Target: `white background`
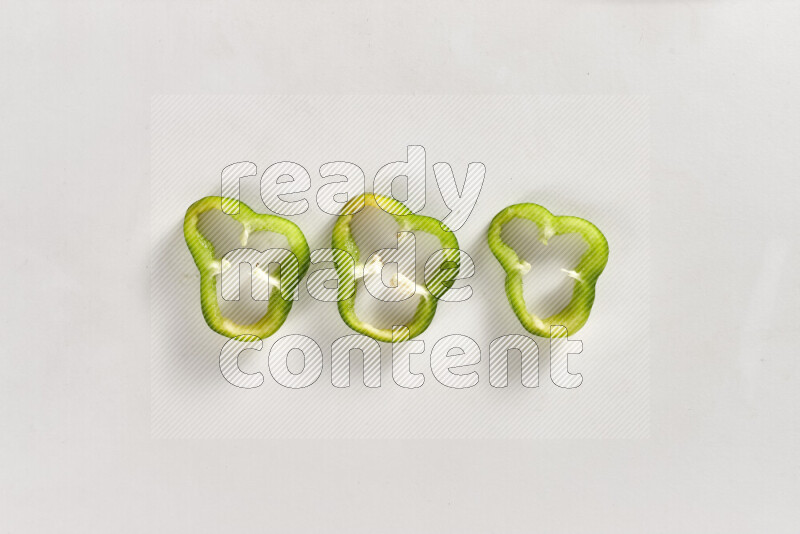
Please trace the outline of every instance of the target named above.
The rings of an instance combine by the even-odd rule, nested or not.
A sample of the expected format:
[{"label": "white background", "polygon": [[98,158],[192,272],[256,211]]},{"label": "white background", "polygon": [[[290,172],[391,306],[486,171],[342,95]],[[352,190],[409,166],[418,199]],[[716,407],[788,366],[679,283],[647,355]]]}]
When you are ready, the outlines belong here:
[{"label": "white background", "polygon": [[[0,530],[7,532],[293,531],[586,532],[795,532],[798,518],[798,367],[790,341],[799,321],[797,192],[800,109],[797,105],[800,5],[787,2],[527,2],[500,8],[494,3],[292,3],[290,8],[262,2],[71,2],[4,2],[0,11],[3,76],[0,121],[3,179],[4,314],[0,328],[5,365],[0,380]],[[148,280],[149,226],[149,109],[151,95],[163,93],[385,93],[646,94],[651,101],[652,284],[651,436],[648,440],[386,441],[151,440],[150,428]]]}]

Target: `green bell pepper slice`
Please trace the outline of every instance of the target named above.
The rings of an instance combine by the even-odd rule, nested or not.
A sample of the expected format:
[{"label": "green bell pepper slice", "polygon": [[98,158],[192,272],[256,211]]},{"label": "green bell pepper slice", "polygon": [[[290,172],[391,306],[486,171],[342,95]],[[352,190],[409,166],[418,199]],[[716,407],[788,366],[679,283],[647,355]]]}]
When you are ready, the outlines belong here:
[{"label": "green bell pepper slice", "polygon": [[[595,297],[595,286],[608,261],[609,250],[607,240],[598,228],[589,221],[577,217],[567,216],[556,216],[540,205],[529,203],[511,205],[504,209],[493,218],[488,231],[488,243],[492,252],[506,272],[505,290],[512,309],[525,329],[532,334],[543,337],[551,337],[551,326],[558,325],[565,326],[569,334],[577,333],[588,320]],[[568,275],[574,279],[573,290],[571,300],[563,310],[547,318],[541,318],[528,311],[523,295],[523,275],[529,271],[531,266],[519,257],[516,252],[501,239],[501,231],[504,225],[515,218],[527,219],[537,224],[539,231],[538,238],[545,246],[553,236],[574,233],[581,235],[589,247],[573,271],[568,271]]]},{"label": "green bell pepper slice", "polygon": [[[332,238],[332,248],[346,251],[360,268],[353,279],[353,262],[334,261],[339,281],[338,292],[338,310],[345,323],[355,331],[379,341],[390,342],[402,341],[416,337],[426,330],[434,318],[439,298],[451,287],[459,269],[459,245],[454,233],[445,225],[435,218],[413,214],[404,204],[391,198],[370,193],[366,193],[350,200],[344,207],[334,226]],[[430,276],[426,276],[427,284],[416,284],[416,291],[422,296],[412,319],[406,326],[408,335],[402,339],[393,339],[393,330],[389,328],[378,328],[358,318],[355,311],[356,280],[363,277],[363,268],[360,264],[360,252],[352,233],[351,224],[355,213],[366,207],[382,208],[392,216],[399,226],[398,232],[409,232],[420,231],[430,233],[438,238],[444,252],[443,261]]]},{"label": "green bell pepper slice", "polygon": [[[304,235],[296,224],[279,216],[256,213],[245,204],[233,199],[213,196],[201,199],[191,205],[187,210],[184,221],[184,237],[200,274],[201,296],[201,306],[204,319],[211,329],[225,336],[232,338],[243,335],[253,335],[263,339],[272,335],[282,326],[292,307],[293,301],[284,295],[291,295],[308,269],[310,261],[310,251]],[[278,266],[278,277],[280,281],[280,291],[275,291],[269,296],[267,310],[259,320],[251,324],[240,324],[222,316],[217,297],[217,276],[222,270],[222,257],[216,255],[213,245],[198,229],[199,218],[201,214],[214,210],[222,210],[223,202],[229,216],[243,225],[241,244],[245,247],[249,234],[260,231],[268,231],[282,234],[286,237],[291,251],[297,259],[299,272],[289,272],[284,280],[282,269]]]}]

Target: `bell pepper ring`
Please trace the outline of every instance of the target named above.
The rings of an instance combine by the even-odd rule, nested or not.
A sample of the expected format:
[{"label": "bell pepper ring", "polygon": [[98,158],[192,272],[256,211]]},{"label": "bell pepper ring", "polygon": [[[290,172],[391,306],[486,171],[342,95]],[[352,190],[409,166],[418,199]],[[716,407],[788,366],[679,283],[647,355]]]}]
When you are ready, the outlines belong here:
[{"label": "bell pepper ring", "polygon": [[[345,323],[355,331],[379,341],[390,342],[404,341],[416,337],[426,330],[433,320],[439,299],[453,284],[459,269],[459,245],[454,233],[445,225],[435,218],[413,214],[404,204],[388,197],[366,193],[353,198],[344,206],[334,226],[332,237],[332,248],[346,251],[356,264],[355,270],[352,262],[335,261],[339,283],[338,310]],[[360,251],[353,236],[351,226],[354,215],[365,207],[381,208],[392,216],[399,227],[397,233],[421,231],[437,236],[443,250],[443,261],[437,268],[425,273],[426,284],[415,284],[399,272],[397,284],[414,285],[414,292],[420,295],[420,301],[411,320],[405,325],[403,339],[393,338],[394,329],[390,328],[380,328],[361,320],[355,313],[356,282],[370,272],[379,274],[384,264],[375,255],[366,266],[360,263]]]},{"label": "bell pepper ring", "polygon": [[[292,222],[279,216],[256,213],[245,204],[234,199],[211,196],[197,201],[188,208],[184,221],[184,238],[200,273],[201,297],[201,306],[204,319],[212,330],[229,338],[245,335],[256,336],[263,339],[272,335],[283,325],[292,307],[293,301],[288,295],[292,294],[309,267],[310,255],[308,244],[302,231]],[[204,213],[216,210],[223,211],[223,202],[229,216],[243,225],[240,242],[244,248],[250,234],[261,231],[275,232],[285,236],[290,250],[296,259],[296,268],[278,268],[278,283],[280,290],[269,296],[267,310],[261,318],[252,324],[240,324],[222,315],[217,297],[217,276],[223,270],[223,258],[216,255],[214,246],[198,229],[199,218]]]},{"label": "bell pepper ring", "polygon": [[[569,334],[576,333],[587,323],[595,298],[595,286],[608,261],[609,248],[606,238],[596,226],[587,220],[571,216],[556,216],[540,205],[529,203],[523,203],[510,206],[502,210],[493,219],[488,230],[488,245],[506,273],[505,288],[508,299],[515,314],[525,329],[534,335],[547,338],[551,337],[551,326],[565,326]],[[584,239],[589,248],[582,256],[574,270],[564,272],[574,280],[571,299],[564,309],[549,317],[541,318],[529,312],[523,296],[523,276],[532,266],[519,257],[517,253],[502,240],[501,231],[505,224],[516,218],[525,219],[536,223],[539,231],[538,238],[545,246],[553,236],[576,233]],[[559,329],[553,336],[563,336],[563,329]]]}]

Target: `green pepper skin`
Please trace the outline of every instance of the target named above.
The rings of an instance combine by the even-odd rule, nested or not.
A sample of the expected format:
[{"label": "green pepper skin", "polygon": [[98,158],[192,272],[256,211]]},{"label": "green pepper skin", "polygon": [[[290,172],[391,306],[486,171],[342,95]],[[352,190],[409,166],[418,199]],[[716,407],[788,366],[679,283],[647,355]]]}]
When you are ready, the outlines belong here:
[{"label": "green pepper skin", "polygon": [[292,307],[293,300],[284,298],[284,291],[275,291],[270,295],[266,313],[255,323],[243,325],[226,318],[222,315],[217,298],[217,276],[221,271],[221,257],[217,257],[213,245],[200,232],[197,227],[200,215],[211,210],[222,210],[223,201],[228,211],[235,211],[238,205],[238,213],[228,215],[244,226],[242,241],[244,247],[247,235],[259,231],[269,231],[283,234],[287,238],[289,247],[298,260],[299,272],[296,279],[289,279],[287,292],[295,288],[308,269],[310,261],[310,251],[304,235],[296,224],[279,216],[256,213],[245,204],[233,199],[218,197],[205,197],[191,205],[187,210],[184,221],[184,237],[200,274],[202,312],[206,322],[211,329],[227,337],[232,338],[243,335],[253,335],[263,339],[275,333],[285,321]]},{"label": "green pepper skin", "polygon": [[[608,261],[609,249],[607,240],[598,228],[588,221],[577,217],[567,216],[556,216],[540,205],[529,203],[511,205],[498,213],[491,222],[488,233],[488,243],[491,250],[507,274],[505,284],[506,294],[514,312],[525,329],[536,336],[551,338],[551,326],[558,325],[566,326],[568,334],[577,333],[588,320],[595,297],[595,286]],[[543,319],[532,314],[528,311],[523,295],[523,275],[530,267],[500,238],[503,225],[516,218],[527,219],[537,224],[539,228],[539,240],[545,245],[552,236],[574,233],[581,235],[589,246],[576,268],[570,274],[574,281],[572,298],[566,307],[558,313]]]},{"label": "green pepper skin", "polygon": [[[440,282],[434,286],[439,289],[432,293],[426,289],[422,291],[421,297],[413,318],[406,326],[408,330],[408,337],[398,340],[393,338],[393,330],[378,328],[360,320],[355,313],[355,291],[351,287],[358,288],[353,280],[352,265],[344,262],[335,262],[339,281],[339,291],[338,310],[345,323],[355,331],[368,336],[376,340],[385,342],[402,341],[416,337],[426,330],[434,318],[439,298],[452,284],[452,280],[457,276],[459,263],[458,244],[455,234],[435,218],[413,214],[405,205],[391,198],[366,193],[352,199],[342,208],[342,212],[334,226],[332,238],[332,247],[346,251],[358,265],[360,252],[351,231],[351,221],[356,212],[363,207],[378,207],[388,212],[399,225],[398,232],[407,232],[422,231],[432,234],[438,238],[443,249],[450,249],[445,254],[445,262],[455,263],[455,268],[445,268],[443,263],[432,278]],[[450,283],[440,281],[443,277],[449,279]]]}]

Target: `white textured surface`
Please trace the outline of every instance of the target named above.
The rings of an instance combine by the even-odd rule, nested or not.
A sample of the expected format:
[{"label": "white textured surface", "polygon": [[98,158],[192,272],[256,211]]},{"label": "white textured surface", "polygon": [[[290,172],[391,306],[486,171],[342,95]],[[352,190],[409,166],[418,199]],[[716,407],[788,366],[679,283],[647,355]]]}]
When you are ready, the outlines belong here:
[{"label": "white textured surface", "polygon": [[[609,532],[796,532],[799,468],[798,366],[791,343],[800,321],[797,192],[800,109],[797,104],[800,6],[793,2],[524,2],[500,10],[495,3],[353,2],[345,6],[302,1],[278,8],[263,2],[7,2],[0,7],[3,72],[0,131],[5,196],[2,208],[5,312],[1,330],[6,369],[0,376],[0,530],[12,532],[272,531]],[[411,93],[648,94],[651,108],[651,348],[651,426],[648,440],[388,441],[151,440],[150,434],[149,242],[150,96],[167,93],[274,94]]]}]

